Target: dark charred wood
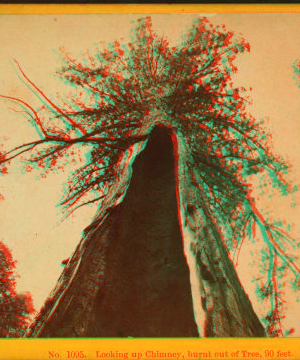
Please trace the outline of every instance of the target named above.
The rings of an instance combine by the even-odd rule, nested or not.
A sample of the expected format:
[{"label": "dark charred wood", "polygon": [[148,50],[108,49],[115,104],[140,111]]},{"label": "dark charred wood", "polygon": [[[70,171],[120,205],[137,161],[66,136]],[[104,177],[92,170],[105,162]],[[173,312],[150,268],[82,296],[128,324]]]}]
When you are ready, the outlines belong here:
[{"label": "dark charred wood", "polygon": [[117,206],[113,208],[101,227],[90,236],[76,274],[61,298],[51,305],[55,310],[38,333],[31,329],[32,336],[49,337],[73,337],[77,336],[96,337],[199,337],[194,317],[189,271],[183,249],[183,241],[179,223],[176,193],[175,168],[172,139],[167,129],[163,127],[156,127],[151,134],[146,147],[137,157],[133,165],[133,175],[123,201]]}]

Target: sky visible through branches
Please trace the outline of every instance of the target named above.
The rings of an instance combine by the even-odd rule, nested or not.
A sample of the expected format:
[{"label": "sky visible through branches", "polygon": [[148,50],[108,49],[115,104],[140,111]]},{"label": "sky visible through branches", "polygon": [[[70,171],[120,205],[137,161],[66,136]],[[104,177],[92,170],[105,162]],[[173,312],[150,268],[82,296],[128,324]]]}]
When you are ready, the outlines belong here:
[{"label": "sky visible through branches", "polygon": [[[62,95],[58,109],[53,99],[68,91],[63,87],[48,92],[47,83],[48,69],[40,80],[27,71],[22,74],[24,61],[15,62],[16,73],[28,84],[32,80],[47,96],[52,95],[50,104],[36,88],[36,93],[44,101],[37,106],[35,100],[28,94],[23,108],[27,113],[27,121],[35,125],[41,138],[36,144],[37,137],[32,131],[24,141],[20,138],[23,133],[15,137],[7,124],[4,141],[5,150],[15,147],[15,151],[6,156],[12,158],[24,150],[39,147],[34,159],[26,164],[25,173],[32,169],[36,177],[38,173],[34,169],[37,162],[44,166],[50,157],[50,167],[56,165],[61,176],[67,178],[62,172],[66,164],[61,159],[61,153],[72,148],[74,167],[83,162],[81,169],[69,183],[72,189],[66,193],[62,204],[71,214],[65,229],[72,227],[73,210],[84,203],[94,204],[104,194],[100,191],[98,198],[85,198],[82,204],[77,202],[92,188],[85,188],[79,179],[92,174],[104,177],[104,183],[114,175],[101,170],[117,161],[120,153],[132,143],[143,141],[145,134],[142,119],[153,116],[149,109],[173,118],[173,125],[184,137],[189,146],[192,161],[191,166],[197,165],[193,175],[201,187],[206,202],[224,228],[224,232],[233,234],[227,244],[242,273],[253,271],[243,263],[241,244],[249,251],[258,271],[256,283],[261,285],[256,289],[248,275],[249,290],[253,291],[253,298],[267,299],[276,311],[282,307],[287,295],[279,296],[280,289],[277,278],[293,282],[287,271],[297,276],[299,270],[289,247],[290,237],[286,235],[286,227],[282,221],[294,222],[289,217],[291,210],[285,211],[287,215],[278,217],[273,205],[268,203],[274,195],[263,190],[264,182],[260,182],[254,175],[250,177],[259,190],[254,193],[250,191],[246,176],[257,173],[263,168],[273,177],[273,182],[282,193],[293,190],[294,186],[285,180],[279,172],[286,169],[279,157],[265,151],[273,140],[276,150],[289,144],[292,163],[298,154],[288,133],[289,141],[284,138],[288,126],[282,126],[283,119],[276,112],[276,119],[272,120],[274,109],[261,104],[273,105],[278,89],[269,89],[265,79],[260,92],[261,112],[255,119],[248,115],[250,104],[245,90],[240,87],[247,87],[252,79],[250,75],[256,61],[261,67],[261,77],[269,72],[263,67],[271,53],[256,47],[266,57],[261,60],[244,32],[245,41],[222,28],[215,28],[206,20],[197,23],[177,49],[172,46],[168,46],[169,30],[160,29],[165,36],[157,36],[150,29],[150,20],[145,21],[134,35],[139,46],[125,48],[117,42],[98,58],[87,52],[78,57],[84,60],[79,61],[70,53],[68,41],[61,42],[67,50],[61,50],[63,65],[58,74],[73,85],[80,85],[83,90],[75,96]],[[278,72],[294,95],[299,110],[299,94],[292,79],[293,54],[289,54],[290,61],[282,62],[283,70]],[[277,312],[264,314],[271,335],[283,334],[283,328],[277,318]],[[249,51],[250,47],[255,56],[250,60],[246,53],[238,56],[247,59],[240,64],[247,76],[232,75],[236,69],[232,60],[237,54]],[[219,15],[210,17],[213,24],[229,23],[232,31],[241,27],[239,19]],[[85,160],[101,159],[107,154],[107,140],[103,139],[103,134],[110,135],[108,163],[101,163],[101,169],[95,168],[92,160],[88,166]],[[150,45],[159,50],[157,54],[152,55],[156,62],[142,57],[144,47]],[[20,110],[15,105],[10,111],[10,116],[19,126],[29,129],[28,123],[19,124]],[[283,139],[279,141],[263,133],[265,124],[269,125],[274,133],[276,129]],[[203,34],[207,34],[206,43],[210,46],[209,50],[193,48]],[[22,98],[15,85],[8,91],[0,92],[12,98]],[[53,239],[47,244],[52,250],[51,261],[55,254],[63,255],[63,245],[59,252]],[[287,205],[279,199],[280,206],[297,208],[297,200],[289,198]],[[192,18],[181,18],[182,30],[192,25]],[[259,125],[256,120],[270,115],[269,122],[265,120],[260,131],[255,132]],[[42,116],[43,102],[56,111]],[[98,123],[97,131],[91,133],[90,128],[100,119],[105,119],[106,123]],[[89,143],[84,152],[78,153],[78,138],[81,144]],[[137,73],[146,69],[134,60],[147,63],[148,75]],[[117,124],[121,124],[118,141],[113,141]],[[293,332],[294,326],[284,325],[285,336]],[[243,235],[250,235],[252,246],[244,244]],[[283,77],[285,66],[289,66],[290,80]],[[68,234],[70,245],[64,248],[70,250],[76,241]],[[280,27],[288,20],[278,17],[276,26]],[[154,31],[163,18],[154,17]],[[268,206],[253,202],[258,196]],[[277,223],[266,222],[267,217],[279,219]],[[289,127],[300,125],[297,116]],[[266,36],[271,38],[275,34],[266,28]],[[3,172],[15,172],[13,164],[11,170],[5,166]],[[39,241],[40,234],[36,232],[35,238],[27,241]],[[139,84],[132,74],[139,79],[150,80]],[[87,214],[80,224],[89,223]],[[51,155],[58,155],[49,157],[49,141],[52,145]],[[230,210],[238,207],[240,211],[238,215]],[[7,238],[17,236],[7,230]],[[123,59],[129,56],[130,60],[124,66]],[[100,69],[94,64],[98,62],[105,65]],[[43,247],[39,246],[39,253],[43,258]],[[257,18],[258,25],[263,29],[261,19]],[[25,143],[30,144],[24,148],[16,147]],[[51,118],[52,123],[48,126],[45,120]],[[253,97],[255,102],[255,84],[253,84]],[[54,23],[62,19],[51,17]],[[231,77],[237,80],[231,86]],[[87,186],[94,185],[91,178]],[[4,189],[4,202],[8,196]],[[119,38],[115,32],[112,40]],[[88,48],[83,43],[80,50]],[[157,103],[157,93],[162,100]],[[191,97],[194,101],[194,108],[190,102]],[[286,253],[288,261],[282,260]],[[258,109],[254,107],[254,112],[257,116]],[[197,112],[201,104],[202,113]],[[101,101],[101,111],[97,109]],[[254,43],[258,40],[252,35]],[[128,113],[132,114],[128,122]],[[124,94],[131,99],[124,99]],[[228,225],[228,218],[233,219]],[[103,125],[106,129],[101,133]],[[243,30],[247,31],[245,24]]]}]

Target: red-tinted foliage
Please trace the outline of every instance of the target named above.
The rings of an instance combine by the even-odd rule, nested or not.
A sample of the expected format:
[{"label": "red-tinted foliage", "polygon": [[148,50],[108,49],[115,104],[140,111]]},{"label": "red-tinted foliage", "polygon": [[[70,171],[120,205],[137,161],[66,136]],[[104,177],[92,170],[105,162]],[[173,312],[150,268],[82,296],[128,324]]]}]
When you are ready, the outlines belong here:
[{"label": "red-tinted foliage", "polygon": [[21,337],[26,333],[26,329],[29,324],[30,316],[34,311],[33,302],[30,293],[20,294],[16,293],[16,276],[15,271],[16,263],[13,259],[9,248],[0,242],[0,337]]}]

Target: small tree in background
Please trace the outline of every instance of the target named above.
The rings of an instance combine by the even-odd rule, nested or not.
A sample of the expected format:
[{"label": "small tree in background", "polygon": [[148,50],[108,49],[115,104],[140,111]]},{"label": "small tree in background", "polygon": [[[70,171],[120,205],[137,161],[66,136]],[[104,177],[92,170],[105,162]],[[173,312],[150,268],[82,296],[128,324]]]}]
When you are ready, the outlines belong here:
[{"label": "small tree in background", "polygon": [[22,337],[26,334],[26,330],[30,322],[30,317],[34,311],[32,299],[30,293],[20,294],[16,293],[16,276],[15,271],[16,263],[13,259],[10,250],[0,241],[0,337]]},{"label": "small tree in background", "polygon": [[294,79],[296,80],[296,84],[299,88],[300,86],[300,61],[299,59],[295,61],[292,67],[294,72]]},{"label": "small tree in background", "polygon": [[[153,31],[150,17],[138,20],[132,32],[132,42],[123,46],[117,41],[107,46],[105,50],[87,51],[79,61],[62,49],[61,56],[62,66],[56,74],[76,90],[68,96],[60,94],[55,101],[46,96],[25,74],[18,63],[19,70],[32,89],[45,102],[39,112],[20,100],[10,97],[5,98],[19,104],[36,127],[40,136],[39,140],[21,145],[4,154],[0,159],[4,166],[16,157],[31,155],[26,159],[28,172],[34,167],[44,168],[45,173],[62,165],[62,158],[78,164],[68,183],[62,205],[67,214],[86,204],[98,202],[100,210],[90,227],[101,221],[126,190],[124,184],[128,179],[124,157],[133,146],[146,140],[156,124],[168,127],[174,135],[178,144],[176,155],[179,159],[179,190],[182,206],[182,217],[192,238],[192,249],[201,273],[211,274],[201,278],[203,297],[212,296],[211,301],[222,308],[223,322],[217,324],[214,315],[205,310],[211,318],[209,336],[230,336],[235,328],[243,328],[244,334],[252,335],[254,330],[244,329],[258,324],[248,312],[250,308],[234,269],[242,246],[258,228],[264,240],[264,249],[257,257],[255,265],[261,267],[261,277],[256,280],[258,298],[270,306],[269,314],[262,321],[268,336],[284,335],[281,322],[284,315],[284,290],[291,286],[298,292],[300,286],[299,257],[296,252],[297,244],[272,218],[268,222],[257,208],[250,179],[255,175],[260,178],[262,188],[270,184],[284,196],[296,190],[285,178],[289,168],[281,158],[271,153],[268,136],[264,129],[263,121],[258,121],[246,112],[246,105],[249,101],[245,89],[233,87],[232,74],[237,71],[233,61],[237,55],[250,50],[249,44],[221,26],[214,26],[204,17],[192,24],[179,45],[171,47],[166,39]],[[64,271],[57,287],[39,316],[36,324],[45,322],[61,294],[65,292],[80,255],[79,246]],[[240,314],[235,313],[233,302],[239,309]],[[89,237],[85,231],[82,243]],[[248,317],[248,325],[242,322]],[[224,308],[230,314],[224,315]],[[232,321],[238,318],[235,326]]]}]

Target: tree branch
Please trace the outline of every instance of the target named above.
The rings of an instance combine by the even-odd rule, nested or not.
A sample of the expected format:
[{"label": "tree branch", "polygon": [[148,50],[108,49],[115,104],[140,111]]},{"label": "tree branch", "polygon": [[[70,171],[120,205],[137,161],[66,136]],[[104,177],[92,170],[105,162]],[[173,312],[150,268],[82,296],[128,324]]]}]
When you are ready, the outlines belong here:
[{"label": "tree branch", "polygon": [[263,217],[254,204],[252,200],[248,197],[248,200],[251,211],[254,218],[256,222],[259,226],[262,232],[262,234],[269,247],[274,249],[274,250],[278,255],[289,267],[297,278],[299,278],[300,274],[300,267],[298,267],[290,256],[286,254],[276,241],[275,241],[269,226]]},{"label": "tree branch", "polygon": [[61,109],[56,106],[37,86],[26,76],[16,59],[14,59],[14,60],[18,67],[21,73],[28,83],[45,99],[47,103],[51,105],[52,109],[53,108],[59,113],[70,123],[72,127],[79,130],[82,134],[85,134],[86,132],[81,126],[77,124],[71,119],[61,111]]},{"label": "tree branch", "polygon": [[47,134],[43,127],[41,122],[37,114],[37,113],[30,105],[23,101],[19,99],[12,97],[1,95],[0,96],[1,98],[9,100],[15,102],[17,102],[19,106],[23,107],[23,106],[31,112],[26,112],[32,119],[37,125],[45,137]]}]

